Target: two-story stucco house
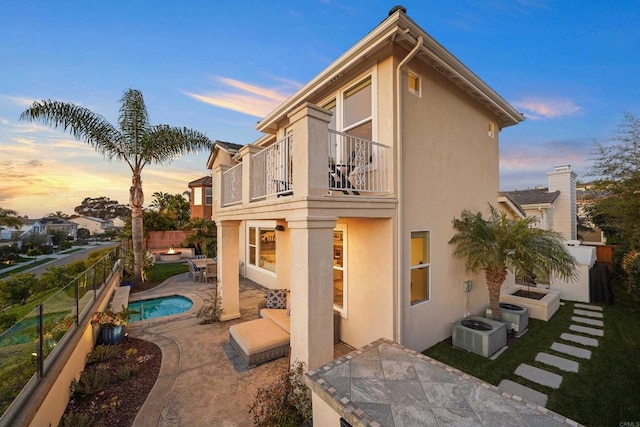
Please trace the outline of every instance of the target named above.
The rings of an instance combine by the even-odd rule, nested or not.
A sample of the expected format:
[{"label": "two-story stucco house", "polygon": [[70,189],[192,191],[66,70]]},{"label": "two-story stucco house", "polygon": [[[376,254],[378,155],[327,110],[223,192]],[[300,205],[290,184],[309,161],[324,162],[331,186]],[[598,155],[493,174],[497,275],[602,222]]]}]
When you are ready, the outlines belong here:
[{"label": "two-story stucco house", "polygon": [[[500,130],[523,121],[521,114],[406,15],[403,10],[394,10],[386,19],[329,66],[257,124],[256,128],[265,135],[250,145],[242,146],[234,157],[212,154],[208,167],[213,170],[213,216],[218,228],[218,271],[223,300],[223,320],[240,317],[238,272],[268,288],[290,288],[291,360],[301,360],[310,370],[333,359],[333,311],[339,311],[341,318],[340,340],[357,348],[383,336],[420,351],[450,336],[452,323],[464,316],[466,310],[478,313],[485,309],[488,297],[483,275],[466,275],[463,262],[451,255],[452,220],[465,209],[486,211],[487,203],[495,203],[499,190],[498,146]],[[468,279],[474,282],[466,308],[463,282]]]}]

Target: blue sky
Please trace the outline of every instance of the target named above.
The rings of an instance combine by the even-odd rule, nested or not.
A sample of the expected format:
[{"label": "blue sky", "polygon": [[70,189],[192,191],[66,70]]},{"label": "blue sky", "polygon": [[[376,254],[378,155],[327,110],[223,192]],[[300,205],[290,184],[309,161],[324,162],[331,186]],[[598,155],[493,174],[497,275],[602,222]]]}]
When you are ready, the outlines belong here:
[{"label": "blue sky", "polygon": [[[106,196],[127,204],[131,171],[122,163],[110,163],[88,146],[57,130],[17,120],[21,112],[35,100],[54,99],[84,105],[116,124],[120,97],[126,88],[142,90],[152,123],[191,127],[205,133],[211,138],[243,144],[253,142],[259,135],[254,126],[261,117],[307,82],[382,21],[396,2],[366,0],[336,1],[331,0],[212,1],[155,2],[151,1],[0,1],[0,206],[34,218],[60,210],[70,215],[85,197]],[[640,6],[634,1],[460,0],[452,3],[438,0],[404,0],[408,15],[419,25],[527,117],[525,122],[500,133],[501,190],[522,189],[547,184],[546,174],[556,165],[571,164],[581,180],[585,180],[594,141],[610,142],[625,111],[640,115]],[[183,193],[188,182],[210,173],[206,168],[207,153],[183,157],[163,166],[146,166],[143,176],[147,205],[154,191]]]}]

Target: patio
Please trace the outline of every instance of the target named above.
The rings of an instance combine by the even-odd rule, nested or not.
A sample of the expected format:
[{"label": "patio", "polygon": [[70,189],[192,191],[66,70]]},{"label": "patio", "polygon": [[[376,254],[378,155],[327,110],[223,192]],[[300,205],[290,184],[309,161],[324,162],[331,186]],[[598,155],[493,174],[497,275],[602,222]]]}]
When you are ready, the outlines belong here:
[{"label": "patio", "polygon": [[[269,383],[275,378],[278,367],[286,366],[287,358],[281,358],[258,366],[249,370],[232,348],[228,340],[228,328],[233,324],[256,319],[258,302],[263,300],[265,289],[247,279],[240,279],[240,304],[241,318],[228,322],[200,325],[195,313],[212,288],[212,283],[193,282],[185,273],[171,278],[152,290],[135,295],[146,298],[175,294],[190,296],[194,301],[194,308],[187,313],[162,319],[137,322],[129,325],[128,331],[131,336],[154,342],[162,349],[163,359],[158,379],[134,422],[133,426],[209,425],[249,426],[253,423],[248,410],[259,388]],[[342,355],[350,348],[339,344],[336,348],[336,358]]]}]

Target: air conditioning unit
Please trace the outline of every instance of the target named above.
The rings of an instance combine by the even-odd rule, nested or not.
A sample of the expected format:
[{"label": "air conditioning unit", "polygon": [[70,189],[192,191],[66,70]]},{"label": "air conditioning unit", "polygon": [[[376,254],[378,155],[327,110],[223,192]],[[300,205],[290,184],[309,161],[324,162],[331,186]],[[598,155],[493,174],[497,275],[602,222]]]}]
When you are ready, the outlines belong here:
[{"label": "air conditioning unit", "polygon": [[[521,336],[528,329],[529,315],[529,311],[528,307],[509,303],[500,302],[501,321],[506,323],[508,332],[509,331],[513,330],[516,336]],[[492,318],[491,310],[487,309],[486,316],[488,318]]]},{"label": "air conditioning unit", "polygon": [[501,322],[496,321],[478,316],[470,316],[454,323],[452,334],[452,342],[453,346],[466,350],[485,357],[489,357],[506,345],[506,324]]},{"label": "air conditioning unit", "polygon": [[529,311],[528,307],[507,303],[500,303],[501,318],[507,323],[507,328],[515,331],[516,335],[520,335],[524,333],[528,327],[529,317]]}]

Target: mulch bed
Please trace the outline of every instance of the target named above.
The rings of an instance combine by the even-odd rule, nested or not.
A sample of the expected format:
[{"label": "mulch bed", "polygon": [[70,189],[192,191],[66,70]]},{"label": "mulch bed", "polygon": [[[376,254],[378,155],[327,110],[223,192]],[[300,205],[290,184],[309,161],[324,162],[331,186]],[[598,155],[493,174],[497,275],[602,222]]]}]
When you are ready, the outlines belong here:
[{"label": "mulch bed", "polygon": [[[153,343],[135,338],[125,337],[121,343],[122,353],[129,350],[129,357],[114,358],[101,362],[95,362],[87,365],[84,372],[99,369],[106,369],[112,376],[112,381],[105,389],[95,394],[84,397],[73,394],[66,409],[65,414],[86,414],[93,417],[92,426],[131,426],[137,414],[156,381],[160,368],[162,356],[160,348]],[[129,365],[137,369],[137,374],[119,382],[114,375],[121,366]],[[136,349],[135,355],[131,349]]]}]

